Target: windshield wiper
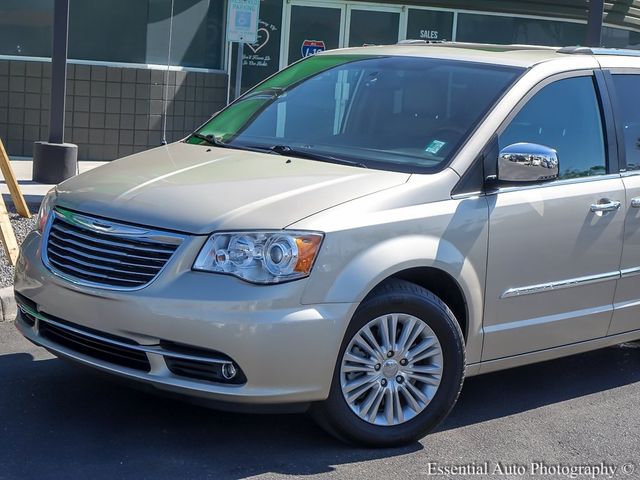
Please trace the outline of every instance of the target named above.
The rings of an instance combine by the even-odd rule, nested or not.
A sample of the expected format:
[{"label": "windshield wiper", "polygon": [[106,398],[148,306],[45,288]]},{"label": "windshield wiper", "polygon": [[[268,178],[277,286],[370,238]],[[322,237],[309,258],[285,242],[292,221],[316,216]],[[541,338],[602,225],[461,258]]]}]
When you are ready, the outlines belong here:
[{"label": "windshield wiper", "polygon": [[285,156],[290,156],[295,157],[341,164],[363,168],[368,168],[365,164],[358,162],[336,157],[330,155],[318,153],[304,149],[297,149],[287,145],[277,145],[270,147],[266,147],[265,149],[274,153]]},{"label": "windshield wiper", "polygon": [[265,96],[269,98],[276,99],[286,92],[287,89],[283,87],[276,87],[274,86],[257,91],[253,92],[249,92],[242,97],[243,100],[256,97]]},{"label": "windshield wiper", "polygon": [[209,134],[205,135],[198,133],[194,133],[190,136],[204,141],[205,141],[211,145],[220,148],[232,149],[257,152],[263,153],[266,150],[263,148],[256,148],[248,146],[243,145],[233,144],[223,142],[213,135]]},{"label": "windshield wiper", "polygon": [[214,147],[243,150],[258,152],[271,152],[280,155],[321,161],[341,164],[363,168],[369,168],[363,163],[336,157],[330,155],[318,153],[304,149],[299,149],[293,148],[287,145],[276,145],[271,147],[263,146],[253,146],[229,144],[221,141],[212,134],[204,135],[196,132],[190,136],[205,141]]},{"label": "windshield wiper", "polygon": [[222,148],[233,148],[232,146],[225,143],[220,140],[211,134],[205,135],[196,132],[189,135],[192,137],[201,140],[205,141],[211,145]]}]

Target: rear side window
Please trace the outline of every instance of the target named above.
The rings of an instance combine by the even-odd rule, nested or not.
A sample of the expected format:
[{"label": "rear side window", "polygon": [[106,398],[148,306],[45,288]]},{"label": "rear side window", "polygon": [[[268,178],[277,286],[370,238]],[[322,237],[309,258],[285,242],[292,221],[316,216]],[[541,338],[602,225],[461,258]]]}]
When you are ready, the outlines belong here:
[{"label": "rear side window", "polygon": [[558,153],[560,171],[559,179],[566,179],[606,174],[606,156],[603,127],[600,106],[592,76],[586,76],[559,80],[543,88],[528,101],[500,136],[499,141],[501,149],[515,143],[524,142],[543,145],[555,149]]},{"label": "rear side window", "polygon": [[618,99],[619,113],[618,121],[622,122],[624,137],[627,170],[640,170],[640,75],[614,75],[613,79]]}]

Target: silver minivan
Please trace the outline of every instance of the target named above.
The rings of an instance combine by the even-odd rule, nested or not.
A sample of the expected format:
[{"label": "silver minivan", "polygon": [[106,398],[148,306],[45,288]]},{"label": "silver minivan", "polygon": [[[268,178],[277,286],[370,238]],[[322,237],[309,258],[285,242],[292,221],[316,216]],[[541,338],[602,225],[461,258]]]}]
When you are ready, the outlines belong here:
[{"label": "silver minivan", "polygon": [[268,79],[217,114],[185,140],[122,159],[61,183],[46,196],[38,216],[38,228],[25,239],[16,270],[17,326],[26,338],[59,356],[165,391],[230,409],[310,411],[324,428],[346,441],[373,446],[399,445],[421,438],[445,418],[455,403],[466,377],[640,339],[640,55],[614,50],[408,42],[397,45],[332,51],[309,57]]}]

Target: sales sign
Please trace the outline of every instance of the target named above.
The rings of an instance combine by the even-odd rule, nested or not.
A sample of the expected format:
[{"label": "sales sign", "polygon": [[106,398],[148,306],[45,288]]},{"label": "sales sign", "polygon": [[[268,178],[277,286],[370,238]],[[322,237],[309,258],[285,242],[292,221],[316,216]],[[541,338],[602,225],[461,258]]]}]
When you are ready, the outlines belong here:
[{"label": "sales sign", "polygon": [[227,41],[231,42],[246,43],[254,44],[258,39],[258,29],[260,0],[229,0],[228,5],[227,30]]}]

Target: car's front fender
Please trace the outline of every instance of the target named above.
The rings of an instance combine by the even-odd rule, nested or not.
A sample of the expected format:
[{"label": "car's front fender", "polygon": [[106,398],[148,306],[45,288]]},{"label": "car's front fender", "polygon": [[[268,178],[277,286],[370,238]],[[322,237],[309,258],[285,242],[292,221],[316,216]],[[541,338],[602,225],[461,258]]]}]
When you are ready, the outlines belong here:
[{"label": "car's front fender", "polygon": [[405,270],[422,267],[437,268],[452,277],[460,287],[467,305],[467,352],[469,364],[480,360],[482,340],[482,316],[488,233],[487,223],[488,213],[486,201],[481,196],[462,200],[450,200],[351,217],[352,227],[327,233],[320,254],[301,300],[306,304],[360,302],[377,285],[386,279]]}]

